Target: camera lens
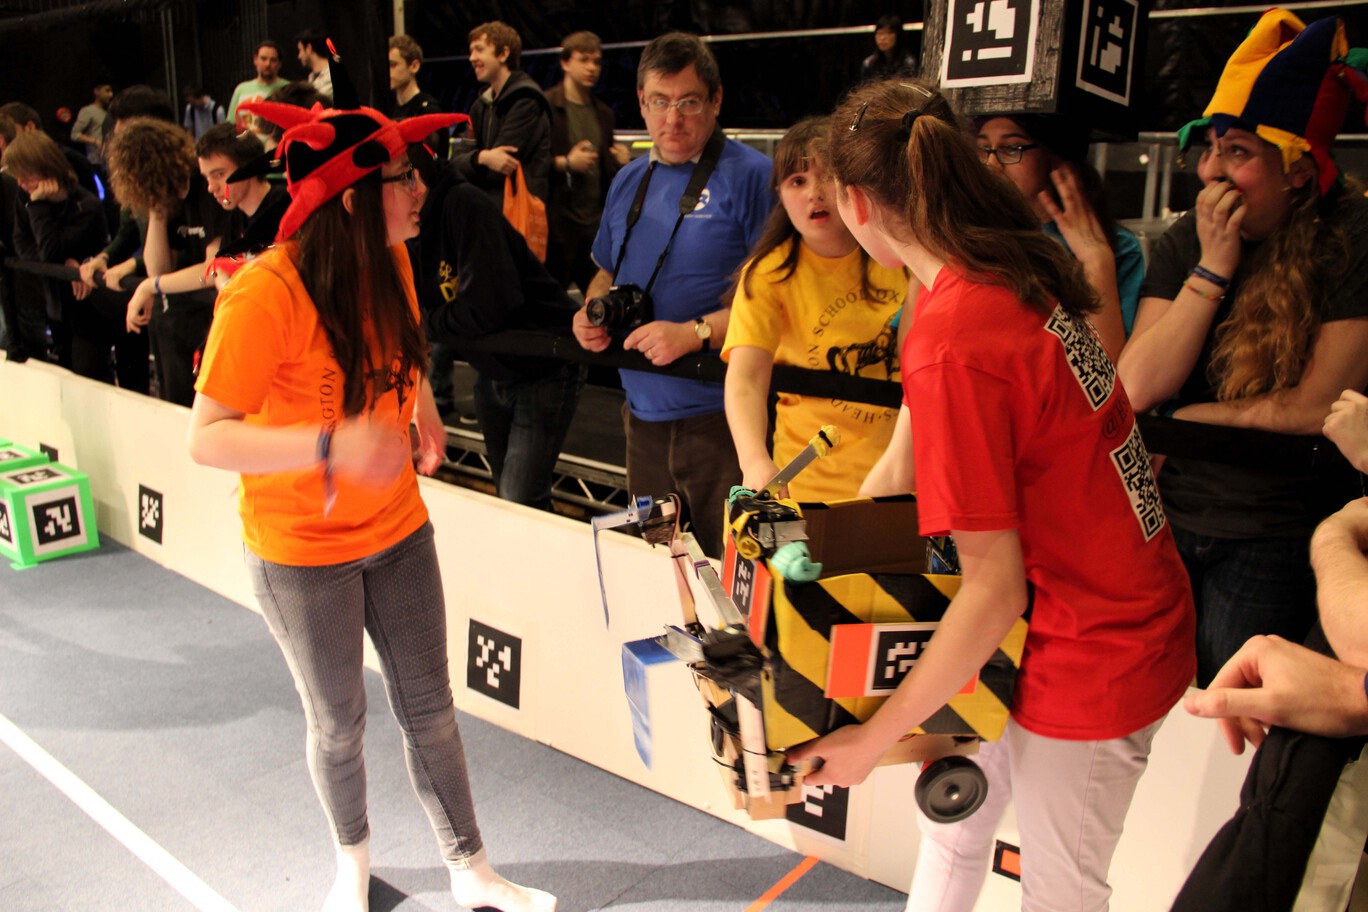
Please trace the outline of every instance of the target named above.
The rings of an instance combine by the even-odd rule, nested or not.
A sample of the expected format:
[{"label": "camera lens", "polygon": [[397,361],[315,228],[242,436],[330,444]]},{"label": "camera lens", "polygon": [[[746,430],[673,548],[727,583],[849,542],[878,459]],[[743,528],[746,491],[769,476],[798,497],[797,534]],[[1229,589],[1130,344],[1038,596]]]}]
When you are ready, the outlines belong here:
[{"label": "camera lens", "polygon": [[586,315],[591,325],[602,327],[609,324],[610,320],[608,303],[610,303],[606,298],[601,297],[590,300],[586,306]]}]

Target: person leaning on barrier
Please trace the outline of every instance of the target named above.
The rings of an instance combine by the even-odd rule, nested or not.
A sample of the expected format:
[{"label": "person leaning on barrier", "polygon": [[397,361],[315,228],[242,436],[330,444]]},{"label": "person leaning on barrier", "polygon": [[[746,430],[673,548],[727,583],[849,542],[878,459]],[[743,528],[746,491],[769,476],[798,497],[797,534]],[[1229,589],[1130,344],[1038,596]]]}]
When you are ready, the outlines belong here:
[{"label": "person leaning on barrier", "polygon": [[[4,169],[17,181],[20,192],[14,217],[14,248],[20,260],[76,267],[82,259],[100,250],[108,239],[103,213],[98,199],[78,185],[76,176],[56,142],[40,131],[22,133],[6,146],[3,156]],[[121,329],[110,317],[101,298],[87,302],[76,299],[70,282],[48,279],[43,282],[47,319],[60,364],[85,377],[112,383],[115,377],[111,353]]]},{"label": "person leaning on barrier", "polygon": [[[1153,245],[1133,333],[1118,361],[1118,371],[1137,411],[1157,409],[1185,421],[1248,427],[1291,434],[1319,434],[1332,404],[1344,388],[1362,390],[1368,382],[1368,206],[1361,184],[1341,174],[1329,152],[1352,96],[1368,95],[1364,74],[1348,64],[1342,20],[1325,18],[1306,27],[1287,10],[1267,11],[1229,62],[1204,117],[1180,130],[1180,142],[1205,184],[1191,210]],[[1204,684],[1252,634],[1275,634],[1299,642],[1315,619],[1315,585],[1306,554],[1314,524],[1359,492],[1358,478],[1347,466],[1275,471],[1171,457],[1163,464],[1159,488],[1194,589],[1198,612],[1199,683]]]},{"label": "person leaning on barrier", "polygon": [[[616,334],[625,350],[637,350],[655,366],[665,366],[695,352],[717,352],[725,336],[730,310],[723,300],[731,285],[731,276],[757,242],[774,201],[770,188],[770,160],[760,152],[725,138],[717,124],[723,93],[717,61],[699,37],[673,32],[652,40],[643,51],[638,68],[638,99],[654,148],[622,169],[612,183],[592,253],[599,270],[585,294],[590,303],[575,314],[574,332],[581,346],[591,351],[605,351]],[[633,494],[680,495],[705,554],[722,555],[722,516],[725,497],[742,476],[725,418],[722,384],[624,369],[627,483]],[[612,302],[628,304],[634,289],[647,292],[653,301],[650,310],[595,324],[588,314],[596,299],[615,293]],[[715,164],[704,188],[691,187],[696,169]],[[680,200],[691,189],[700,194],[693,210],[683,215]],[[611,318],[616,307],[594,312]],[[628,223],[633,210],[640,214],[634,225]]]}]

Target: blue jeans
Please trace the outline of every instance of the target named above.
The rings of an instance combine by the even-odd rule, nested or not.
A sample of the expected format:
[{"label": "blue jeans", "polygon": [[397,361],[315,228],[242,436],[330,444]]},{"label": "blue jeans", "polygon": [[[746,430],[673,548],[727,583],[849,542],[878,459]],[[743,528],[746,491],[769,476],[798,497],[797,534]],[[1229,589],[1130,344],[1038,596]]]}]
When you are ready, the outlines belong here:
[{"label": "blue jeans", "polygon": [[546,510],[551,510],[554,469],[578,402],[586,370],[581,364],[566,362],[549,375],[536,379],[494,380],[482,373],[477,375],[473,390],[476,415],[484,437],[488,457],[499,498]]},{"label": "blue jeans", "polygon": [[1205,688],[1228,659],[1252,636],[1275,634],[1300,644],[1316,619],[1315,580],[1309,564],[1309,538],[1241,540],[1198,535],[1173,525],[1174,540],[1190,577],[1197,613],[1198,685]]},{"label": "blue jeans", "polygon": [[363,666],[363,630],[369,632],[381,664],[391,710],[400,726],[411,780],[449,866],[464,867],[482,849],[449,682],[444,600],[431,523],[427,523],[402,541],[369,557],[330,566],[290,566],[268,562],[248,552],[247,564],[264,617],[285,658],[301,698],[306,721],[306,758],[310,774],[338,845],[348,846],[362,843],[369,834],[363,745],[367,706]]}]

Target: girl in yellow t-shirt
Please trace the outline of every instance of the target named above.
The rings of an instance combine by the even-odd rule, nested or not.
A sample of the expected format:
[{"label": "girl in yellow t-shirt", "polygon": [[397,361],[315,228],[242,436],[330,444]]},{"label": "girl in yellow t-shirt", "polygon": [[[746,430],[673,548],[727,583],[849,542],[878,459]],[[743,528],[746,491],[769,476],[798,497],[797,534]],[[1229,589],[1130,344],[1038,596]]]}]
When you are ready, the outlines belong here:
[{"label": "girl in yellow t-shirt", "polygon": [[827,423],[840,429],[842,444],[831,456],[810,465],[789,487],[790,496],[811,502],[853,497],[892,434],[897,408],[778,392],[772,452],[767,437],[767,402],[775,363],[883,380],[899,381],[898,318],[910,292],[907,272],[878,265],[860,248],[839,215],[824,152],[831,119],[814,117],[798,122],[782,139],[775,153],[772,182],[781,203],[773,209],[754,253],[741,269],[722,357],[729,364],[725,384],[726,412],[746,486],[758,490]]}]

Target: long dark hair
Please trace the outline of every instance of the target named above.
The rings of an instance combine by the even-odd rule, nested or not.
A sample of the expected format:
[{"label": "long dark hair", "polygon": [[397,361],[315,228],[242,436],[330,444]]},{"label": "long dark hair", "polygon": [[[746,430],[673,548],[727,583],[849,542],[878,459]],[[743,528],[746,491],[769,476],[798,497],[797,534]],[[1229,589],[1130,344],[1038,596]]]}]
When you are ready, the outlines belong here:
[{"label": "long dark hair", "polygon": [[[344,374],[343,414],[351,416],[368,409],[391,384],[398,387],[402,399],[414,370],[426,371],[427,344],[411,308],[390,248],[379,171],[372,171],[352,186],[355,193],[351,214],[346,211],[341,193],[319,207],[296,233],[292,256],[303,284],[317,310],[334,355]],[[382,384],[372,384],[377,374],[383,374]]]},{"label": "long dark hair", "polygon": [[1057,304],[1074,317],[1096,309],[1099,303],[1078,262],[1057,242],[1043,233],[1032,209],[1008,178],[982,165],[978,152],[946,100],[933,87],[903,77],[856,88],[834,113],[829,154],[840,183],[859,187],[885,208],[899,214],[913,238],[935,256],[960,266],[976,280],[1009,288],[1017,297],[1045,315]]}]

